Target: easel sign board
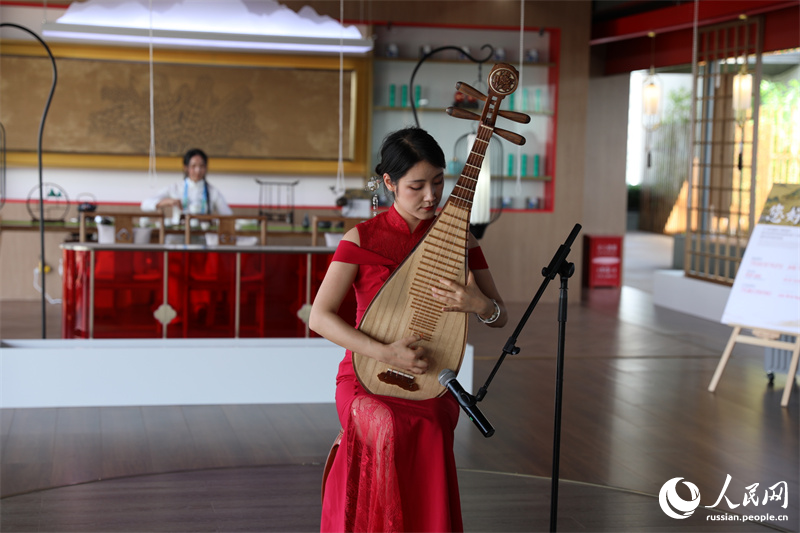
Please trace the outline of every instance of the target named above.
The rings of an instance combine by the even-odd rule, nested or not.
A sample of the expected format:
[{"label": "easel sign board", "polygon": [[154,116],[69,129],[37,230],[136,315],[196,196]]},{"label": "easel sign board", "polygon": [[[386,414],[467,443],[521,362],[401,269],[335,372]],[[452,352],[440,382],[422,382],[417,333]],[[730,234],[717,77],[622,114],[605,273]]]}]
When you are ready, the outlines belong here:
[{"label": "easel sign board", "polygon": [[[759,220],[751,235],[720,322],[733,326],[733,331],[724,350],[711,381],[708,390],[714,393],[735,344],[741,343],[792,351],[792,355],[781,405],[787,407],[800,357],[800,185],[774,184]],[[774,340],[778,333],[794,335],[794,342]],[[753,329],[753,336],[741,333],[744,328]]]},{"label": "easel sign board", "polygon": [[761,215],[751,235],[721,319],[721,323],[768,330],[800,336],[800,185],[786,184],[774,184]]}]

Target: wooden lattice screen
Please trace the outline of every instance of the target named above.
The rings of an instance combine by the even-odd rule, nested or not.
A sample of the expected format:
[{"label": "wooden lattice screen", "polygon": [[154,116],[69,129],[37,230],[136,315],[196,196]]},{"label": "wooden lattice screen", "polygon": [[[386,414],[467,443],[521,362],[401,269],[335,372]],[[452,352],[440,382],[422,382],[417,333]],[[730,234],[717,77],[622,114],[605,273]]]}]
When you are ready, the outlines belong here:
[{"label": "wooden lattice screen", "polygon": [[[688,199],[686,244],[684,269],[687,276],[732,285],[750,232],[755,223],[755,181],[757,132],[763,32],[762,19],[752,18],[698,30],[694,63],[692,126],[692,161]],[[732,98],[734,77],[744,67],[753,75],[753,105],[745,115],[737,117],[734,112]],[[748,58],[755,61],[755,68],[748,67]]]}]

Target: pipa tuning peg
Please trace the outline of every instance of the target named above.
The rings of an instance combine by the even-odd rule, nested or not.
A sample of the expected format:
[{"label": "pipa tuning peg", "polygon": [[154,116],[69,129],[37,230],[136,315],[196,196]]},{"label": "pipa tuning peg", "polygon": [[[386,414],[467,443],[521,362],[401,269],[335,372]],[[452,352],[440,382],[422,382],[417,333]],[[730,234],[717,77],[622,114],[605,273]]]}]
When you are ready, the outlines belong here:
[{"label": "pipa tuning peg", "polygon": [[498,128],[494,128],[494,133],[500,137],[512,143],[520,146],[526,144],[526,139],[522,136],[516,133],[506,130]]},{"label": "pipa tuning peg", "polygon": [[526,124],[530,123],[531,119],[529,115],[519,112],[507,110],[498,110],[498,115],[502,117],[519,123]]},{"label": "pipa tuning peg", "polygon": [[[473,120],[480,120],[480,115],[471,111],[455,107],[449,107],[445,110],[447,114],[456,118],[461,118]],[[530,116],[523,113],[513,111],[499,110],[498,115],[500,116],[516,122],[526,124],[530,122]]]},{"label": "pipa tuning peg", "polygon": [[488,97],[478,90],[463,82],[460,81],[456,83],[456,87],[457,91],[461,92],[469,96],[471,96],[479,100],[484,101]]},{"label": "pipa tuning peg", "polygon": [[480,115],[468,110],[462,108],[452,107],[446,108],[446,113],[451,116],[455,118],[459,118],[471,120],[480,120]]},{"label": "pipa tuning peg", "polygon": [[[506,110],[499,110],[498,115],[507,119],[520,123],[526,124],[530,123],[531,117],[521,112]],[[476,89],[465,83],[459,81],[456,85],[457,90],[462,93],[482,101],[486,100],[487,96]],[[468,118],[466,117],[458,117],[461,118]]]}]

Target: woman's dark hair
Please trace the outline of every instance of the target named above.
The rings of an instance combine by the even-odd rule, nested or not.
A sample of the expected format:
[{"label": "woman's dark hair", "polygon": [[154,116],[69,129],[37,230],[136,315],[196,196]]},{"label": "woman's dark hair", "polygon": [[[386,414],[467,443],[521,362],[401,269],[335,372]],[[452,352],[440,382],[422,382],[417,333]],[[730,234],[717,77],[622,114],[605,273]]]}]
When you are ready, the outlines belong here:
[{"label": "woman's dark hair", "polygon": [[396,185],[399,180],[415,165],[421,161],[425,161],[436,167],[445,168],[446,164],[444,153],[434,138],[426,131],[417,127],[409,127],[393,132],[386,136],[382,144],[380,152],[381,160],[375,168],[375,171],[379,177],[385,173],[389,175],[392,183]]},{"label": "woman's dark hair", "polygon": [[194,148],[196,149],[191,149],[186,152],[183,158],[183,165],[188,166],[190,161],[193,157],[197,155],[201,156],[207,166],[208,162],[208,158],[204,151],[200,149]]}]

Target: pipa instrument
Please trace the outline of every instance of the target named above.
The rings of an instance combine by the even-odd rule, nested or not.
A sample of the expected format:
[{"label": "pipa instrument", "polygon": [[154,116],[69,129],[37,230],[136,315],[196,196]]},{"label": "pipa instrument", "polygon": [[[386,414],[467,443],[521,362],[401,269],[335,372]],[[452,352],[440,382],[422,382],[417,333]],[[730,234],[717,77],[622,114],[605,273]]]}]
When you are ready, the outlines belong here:
[{"label": "pipa instrument", "polygon": [[464,168],[451,194],[434,222],[416,246],[386,281],[369,305],[359,325],[360,330],[376,340],[388,344],[413,333],[420,337],[418,344],[426,349],[429,367],[424,375],[413,375],[359,353],[353,353],[353,365],[361,384],[372,393],[422,401],[442,395],[446,389],[437,380],[440,370],[447,368],[458,372],[466,346],[468,317],[466,313],[442,311],[443,304],[433,297],[431,287],[441,286],[439,279],[447,279],[464,285],[467,277],[467,248],[470,216],[473,198],[481,166],[493,133],[516,144],[524,144],[525,138],[515,133],[493,127],[498,116],[525,123],[531,119],[524,113],[499,110],[502,100],[516,89],[519,80],[517,70],[509,64],[499,63],[492,68],[488,78],[488,96],[462,82],[455,85],[458,91],[486,102],[480,115],[460,108],[448,108],[447,113],[452,116],[480,121],[477,132]]}]

